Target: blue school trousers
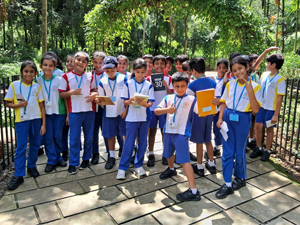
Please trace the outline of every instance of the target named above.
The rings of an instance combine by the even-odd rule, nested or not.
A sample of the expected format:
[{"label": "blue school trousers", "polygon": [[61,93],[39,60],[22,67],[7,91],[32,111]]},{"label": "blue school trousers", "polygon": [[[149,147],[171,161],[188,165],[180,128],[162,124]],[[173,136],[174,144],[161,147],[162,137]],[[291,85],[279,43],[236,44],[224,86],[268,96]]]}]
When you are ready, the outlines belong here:
[{"label": "blue school trousers", "polygon": [[29,120],[15,123],[15,129],[17,137],[17,146],[15,152],[15,159],[14,157],[15,165],[15,171],[14,176],[18,177],[22,177],[26,175],[26,152],[28,140],[28,136],[30,145],[29,150],[27,164],[27,168],[32,168],[36,167],[36,164],[38,156],[38,150],[40,146],[40,139],[41,119],[32,119],[34,120]]},{"label": "blue school trousers", "polygon": [[[224,112],[223,119],[227,124],[229,130],[228,133],[228,138],[226,142],[223,138],[223,150],[222,161],[223,175],[224,179],[227,183],[232,181],[232,172],[234,166],[234,176],[241,179],[246,179],[247,173],[247,166],[246,151],[245,151],[250,128],[251,124],[251,112],[240,112],[236,111],[235,113],[239,115],[239,121],[237,122],[229,120],[229,116],[234,112],[230,109],[226,108]],[[234,164],[234,158],[235,160],[235,167]]]},{"label": "blue school trousers", "polygon": [[218,125],[216,125],[219,118],[219,112],[213,116],[213,131],[215,138],[214,137],[215,145],[217,146],[222,145],[222,136],[220,132],[220,129],[216,126]]},{"label": "blue school trousers", "polygon": [[53,114],[51,115],[46,115],[46,132],[44,136],[45,136],[45,144],[46,154],[48,158],[47,164],[54,165],[55,165],[60,161],[62,160],[61,153],[63,149],[62,144],[62,134],[64,123],[67,115],[63,115]]},{"label": "blue school trousers", "polygon": [[69,147],[68,146],[68,137],[69,129],[69,125],[68,125],[64,122],[62,133],[62,151],[68,151]]},{"label": "blue school trousers", "polygon": [[69,113],[70,140],[70,146],[69,165],[76,166],[78,166],[80,161],[80,151],[81,127],[83,128],[84,138],[84,150],[82,158],[82,160],[88,160],[90,159],[92,155],[92,151],[93,133],[94,128],[95,112],[91,111],[87,111],[89,112]]},{"label": "blue school trousers", "polygon": [[[98,112],[95,112],[95,120],[94,125],[93,138],[93,142],[92,153],[95,154],[99,154],[99,129],[100,127],[102,132],[103,116],[103,109],[100,105],[96,105],[97,108],[98,106]],[[108,145],[108,139],[103,137],[105,145],[106,151],[109,152]]]},{"label": "blue school trousers", "polygon": [[135,145],[136,138],[138,135],[138,147],[137,151],[135,155],[135,159],[134,164],[135,168],[138,168],[142,166],[144,161],[144,156],[147,146],[147,138],[150,121],[144,122],[126,122],[126,141],[125,141],[123,150],[119,166],[119,169],[127,171],[129,167],[131,160],[132,155]]}]

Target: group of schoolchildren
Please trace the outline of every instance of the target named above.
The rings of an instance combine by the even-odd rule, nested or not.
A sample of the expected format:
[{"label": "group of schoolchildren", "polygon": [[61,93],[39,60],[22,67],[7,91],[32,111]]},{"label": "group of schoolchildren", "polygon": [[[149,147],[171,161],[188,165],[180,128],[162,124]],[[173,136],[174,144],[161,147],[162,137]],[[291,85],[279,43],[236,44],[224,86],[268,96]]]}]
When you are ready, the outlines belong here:
[{"label": "group of schoolchildren", "polygon": [[[201,199],[200,194],[196,187],[195,175],[204,176],[203,155],[206,160],[205,167],[212,174],[218,173],[214,156],[220,156],[222,147],[222,170],[225,183],[216,193],[216,197],[222,199],[245,186],[247,165],[246,156],[246,146],[252,148],[251,159],[260,156],[263,161],[269,160],[273,137],[285,89],[285,82],[279,72],[284,60],[282,54],[272,54],[267,57],[267,71],[259,78],[256,71],[266,54],[279,48],[272,47],[266,50],[260,55],[243,55],[239,53],[232,53],[229,58],[230,65],[226,59],[222,59],[217,62],[217,77],[206,77],[205,72],[206,67],[204,58],[189,59],[187,55],[178,55],[175,60],[171,57],[146,55],[133,61],[132,73],[127,72],[128,58],[123,55],[117,57],[107,56],[103,52],[97,51],[93,54],[92,61],[94,69],[91,73],[85,72],[90,60],[88,53],[81,51],[67,57],[66,62],[67,73],[62,73],[60,60],[54,52],[48,52],[42,57],[40,67],[42,71],[36,79],[38,71],[36,65],[30,61],[23,62],[21,66],[21,80],[12,82],[4,99],[8,107],[15,108],[16,121],[17,146],[15,156],[15,174],[7,189],[13,190],[23,183],[26,170],[26,152],[28,140],[30,144],[26,171],[33,177],[39,176],[36,166],[39,146],[44,143],[48,160],[44,172],[52,172],[57,166],[66,167],[69,159],[68,174],[77,174],[77,168],[85,170],[90,164],[99,164],[99,128],[101,128],[108,156],[104,169],[112,169],[116,162],[116,139],[120,147],[118,152],[120,160],[116,179],[126,179],[126,172],[132,162],[139,177],[147,174],[143,167],[145,153],[148,145],[148,167],[155,167],[155,157],[153,152],[157,127],[162,131],[163,153],[162,163],[169,166],[160,175],[160,179],[167,179],[177,174],[174,163],[181,164],[188,179],[189,187],[185,192],[176,194],[179,201],[196,201]],[[196,92],[212,88],[215,89],[215,98],[211,101],[217,108],[217,114],[199,117],[197,112],[204,110],[198,108]],[[162,90],[154,91],[156,83],[151,80],[153,73],[163,73]],[[264,125],[267,131],[266,149],[262,150],[262,134]],[[226,124],[228,128],[228,139],[223,139],[220,131]],[[196,157],[190,152],[189,141],[196,143]],[[101,100],[103,96],[109,97],[113,104],[107,105]],[[168,75],[174,63],[177,71],[172,76]],[[211,133],[213,128],[215,146],[213,148]],[[82,149],[81,138],[82,130],[84,135],[84,146]],[[80,150],[84,151],[80,164]],[[198,162],[191,166],[190,160]],[[254,126],[256,134],[256,144],[254,138]],[[232,182],[233,168],[235,177]],[[203,143],[207,151],[203,152]],[[148,98],[141,98],[142,94]]]}]

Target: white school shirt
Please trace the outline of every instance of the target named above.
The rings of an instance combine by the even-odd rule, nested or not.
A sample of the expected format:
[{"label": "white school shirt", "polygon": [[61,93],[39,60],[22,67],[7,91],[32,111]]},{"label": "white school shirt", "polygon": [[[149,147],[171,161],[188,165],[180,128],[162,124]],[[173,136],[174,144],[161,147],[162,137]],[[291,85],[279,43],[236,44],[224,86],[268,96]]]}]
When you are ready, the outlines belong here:
[{"label": "white school shirt", "polygon": [[[53,75],[52,82],[50,81],[52,80],[46,80],[46,78],[44,83],[44,76],[41,76],[36,79],[38,84],[42,87],[41,88],[45,101],[45,103],[49,101],[48,96],[47,89],[49,93],[50,84],[51,82],[50,98],[51,106],[47,106],[47,104],[45,104],[45,110],[46,114],[49,115],[55,114],[62,115],[66,114],[66,109],[65,104],[63,99],[59,97],[59,91],[58,91],[61,79],[63,79],[59,76],[57,76]],[[46,89],[45,87],[46,84]]]},{"label": "white school shirt", "polygon": [[[45,100],[41,91],[41,87],[38,83],[32,82],[32,87],[30,92],[30,88],[31,85],[24,84],[23,81],[21,86],[21,80],[15,81],[10,84],[9,88],[4,100],[13,102],[15,104],[20,104],[18,103],[22,102],[17,100],[16,94],[21,94],[22,91],[23,100],[27,101],[29,92],[31,93],[30,94],[27,107],[26,108],[26,115],[29,115],[29,120],[37,119],[38,118],[42,118],[41,109],[40,111],[39,103]],[[21,117],[24,113],[24,107],[19,107],[21,108],[15,108],[15,122],[22,122]],[[20,90],[20,85],[21,87],[21,93]]]},{"label": "white school shirt", "polygon": [[[165,90],[167,89],[159,91],[154,91],[155,103],[154,101],[152,107],[149,108],[151,109],[149,110],[154,111],[159,103],[163,100],[166,95],[168,95],[167,91]],[[172,80],[171,76],[167,75],[164,75],[164,80],[165,80],[167,84],[169,89],[172,91],[173,91]],[[145,78],[150,82],[150,84],[151,82],[152,84],[151,75]]]},{"label": "white school shirt", "polygon": [[[185,94],[182,98],[178,97],[177,95],[173,94],[172,95],[168,95],[164,97],[164,98],[157,107],[157,108],[161,108],[163,109],[168,107],[172,105],[173,103],[175,108],[179,105],[178,109],[176,110],[175,117],[175,122],[178,126],[175,128],[171,128],[170,125],[174,120],[174,114],[169,114],[168,112],[166,119],[166,123],[164,127],[164,133],[175,134],[180,134],[189,137],[191,136],[191,125],[193,116],[193,112],[197,114],[198,114],[198,108],[196,103],[197,101],[195,97],[190,95]],[[176,104],[174,104],[174,103],[175,97],[176,96]],[[179,104],[180,101],[181,99],[181,103]]]},{"label": "white school shirt", "polygon": [[[96,87],[94,82],[93,81],[93,77],[91,73],[87,73],[85,72],[81,75],[80,75],[76,74],[72,71],[63,75],[59,86],[59,91],[62,92],[73,90],[78,88],[79,84],[81,89],[81,95],[72,95],[68,98],[68,102],[69,112],[72,113],[82,112],[95,111],[95,106],[96,105],[91,102],[87,103],[85,97],[90,96],[91,92],[91,90],[95,88]],[[80,84],[81,76],[83,76],[81,84]],[[77,81],[76,79],[77,76]]]},{"label": "white school shirt", "polygon": [[[150,101],[155,102],[154,91],[153,87],[151,83],[145,79],[140,83],[135,80],[135,78],[128,80],[125,84],[121,97],[121,98],[125,100],[129,100],[132,96],[133,97],[136,92],[144,95],[148,95],[149,97],[148,101]],[[146,108],[142,106],[139,108],[135,108],[131,103],[128,108],[128,112],[125,121],[130,122],[139,122],[150,121],[151,119],[151,113],[149,108]]]},{"label": "white school shirt", "polygon": [[[236,86],[237,81],[238,83],[238,78],[227,83],[226,88],[222,96],[220,101],[226,104],[229,109],[233,109],[233,99],[235,87],[236,87],[235,106],[236,106],[240,97],[245,84],[240,84],[239,82]],[[249,96],[247,91],[245,87],[243,94],[239,103],[236,109],[236,111],[243,112],[251,112],[252,110],[250,103]],[[251,81],[254,92],[256,99],[261,106],[261,89],[260,85],[253,81]]]},{"label": "white school shirt", "polygon": [[262,94],[263,96],[263,91],[265,88],[264,95],[263,97],[262,95],[262,107],[265,109],[274,111],[276,109],[277,101],[277,95],[285,95],[285,86],[286,88],[285,80],[279,73],[275,76],[269,76],[271,72],[267,71],[262,74],[261,81]]},{"label": "white school shirt", "polygon": [[113,95],[115,97],[116,101],[115,100],[115,105],[108,105],[104,106],[104,115],[107,117],[113,118],[119,116],[125,109],[124,105],[124,101],[121,97],[125,84],[127,81],[127,77],[123,74],[117,73],[115,80],[111,79],[107,76],[103,78],[99,81],[98,92],[99,96],[112,96],[112,90],[114,86],[115,83],[115,87]]},{"label": "white school shirt", "polygon": [[93,79],[94,81],[93,82],[95,83],[95,87],[98,88],[99,83],[102,78],[107,76],[104,71],[101,73],[99,74],[98,75],[94,69],[93,75]]},{"label": "white school shirt", "polygon": [[[221,79],[215,78],[216,84],[215,93],[215,97],[217,98],[221,98],[225,88],[225,86],[223,82],[223,78]],[[219,112],[220,111],[220,107],[221,106],[217,107],[217,111]]]}]

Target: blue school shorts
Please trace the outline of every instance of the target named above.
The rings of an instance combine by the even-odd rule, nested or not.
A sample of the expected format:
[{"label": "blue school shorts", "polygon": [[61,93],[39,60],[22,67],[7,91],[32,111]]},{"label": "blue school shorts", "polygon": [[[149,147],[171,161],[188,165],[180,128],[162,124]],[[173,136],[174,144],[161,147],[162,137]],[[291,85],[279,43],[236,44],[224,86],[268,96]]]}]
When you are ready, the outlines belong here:
[{"label": "blue school shorts", "polygon": [[[265,127],[267,127],[266,122],[267,121],[271,120],[275,112],[276,111],[271,110],[267,110],[262,107],[261,107],[259,111],[256,115],[256,123],[263,123]],[[276,124],[272,125],[274,126],[270,126],[272,127],[276,127]]]},{"label": "blue school shorts", "polygon": [[189,149],[189,138],[186,136],[178,134],[174,134],[164,133],[164,146],[163,155],[165,158],[169,158],[172,157],[176,149],[176,162],[176,163],[183,164],[181,163],[186,163],[190,162]]},{"label": "blue school shorts", "polygon": [[126,126],[125,119],[123,119],[119,116],[115,117],[111,117],[113,118],[107,117],[103,117],[103,123],[102,134],[104,137],[109,139],[110,138],[117,136],[120,131],[120,134],[123,136],[127,135],[126,134]]},{"label": "blue school shorts", "polygon": [[157,126],[157,122],[159,122],[159,128],[162,129],[163,129],[166,123],[166,114],[160,115],[159,116],[154,113],[154,111],[151,111],[151,115],[150,128],[156,128]]},{"label": "blue school shorts", "polygon": [[212,129],[213,115],[209,115],[204,117],[198,117],[198,114],[194,113],[193,118],[190,141],[191,141],[198,144],[207,143],[211,142],[212,137],[211,136]]}]

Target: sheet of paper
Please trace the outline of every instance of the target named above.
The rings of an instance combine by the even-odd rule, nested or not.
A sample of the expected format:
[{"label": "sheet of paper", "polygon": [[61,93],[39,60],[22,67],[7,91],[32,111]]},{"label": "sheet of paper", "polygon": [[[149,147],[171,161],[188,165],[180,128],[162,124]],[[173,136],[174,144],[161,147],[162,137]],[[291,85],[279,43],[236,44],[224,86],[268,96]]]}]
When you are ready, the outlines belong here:
[{"label": "sheet of paper", "polygon": [[266,125],[267,127],[268,128],[276,124],[275,122],[275,124],[271,123],[271,120],[267,120],[269,121],[266,121]]},{"label": "sheet of paper", "polygon": [[227,141],[228,137],[228,134],[227,133],[229,130],[226,122],[222,121],[224,122],[221,124],[221,130],[220,131],[225,141]]}]

